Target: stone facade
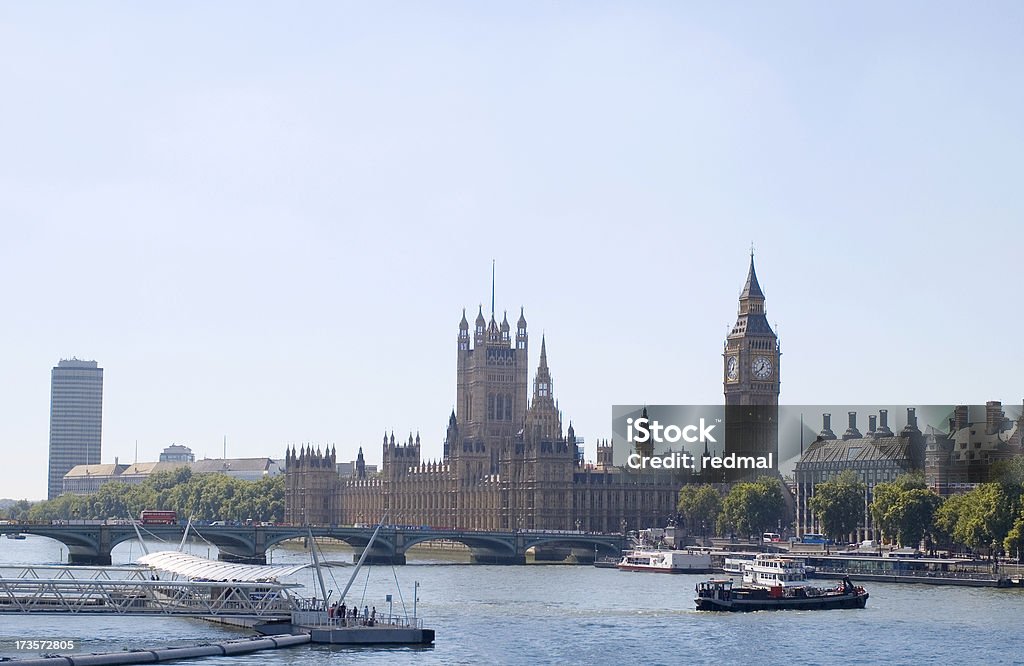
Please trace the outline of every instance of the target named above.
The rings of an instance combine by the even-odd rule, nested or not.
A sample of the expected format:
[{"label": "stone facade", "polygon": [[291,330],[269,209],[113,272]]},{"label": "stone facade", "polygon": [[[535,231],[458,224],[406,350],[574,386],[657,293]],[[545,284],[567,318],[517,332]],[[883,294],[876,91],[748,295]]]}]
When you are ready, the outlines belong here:
[{"label": "stone facade", "polygon": [[583,465],[580,446],[571,423],[563,434],[562,417],[553,395],[553,384],[543,339],[530,402],[525,399],[525,376],[515,367],[526,351],[526,321],[521,315],[515,349],[494,321],[473,349],[466,345],[466,327],[459,328],[459,401],[465,421],[454,410],[450,416],[441,460],[424,461],[420,436],[411,434],[406,442],[396,441],[393,431],[383,437],[381,472],[368,475],[361,448],[353,478],[336,474],[334,453],[291,448],[286,455],[286,522],[294,524],[374,524],[387,514],[389,523],[477,530],[579,530],[609,532],[663,525],[673,516],[681,478],[673,474],[633,473],[611,466],[611,445],[599,446],[600,465]]},{"label": "stone facade", "polygon": [[970,421],[970,406],[964,405],[957,406],[949,423],[949,433],[931,432],[927,438],[925,460],[925,480],[929,487],[940,495],[945,496],[970,490],[979,484],[991,481],[992,465],[1022,455],[1022,429],[1024,418],[1014,420],[1007,418],[1000,401],[988,401],[985,406],[985,421]]},{"label": "stone facade", "polygon": [[[337,474],[335,452],[290,447],[286,456],[286,522],[293,524],[374,524],[387,515],[388,523],[482,530],[576,530],[612,532],[664,526],[675,514],[679,488],[694,479],[685,472],[657,470],[639,471],[613,466],[611,444],[598,443],[596,464],[583,464],[582,445],[571,423],[563,432],[563,417],[555,399],[545,340],[541,341],[540,358],[530,394],[527,367],[529,343],[526,318],[521,310],[514,333],[506,315],[499,324],[492,310],[489,322],[480,309],[471,329],[464,310],[458,329],[456,403],[449,417],[441,460],[423,460],[420,436],[410,434],[406,441],[396,440],[393,432],[383,437],[381,471],[368,474],[361,449],[351,478]],[[778,343],[764,315],[764,298],[751,264],[740,303],[738,324],[726,343],[725,401],[752,413],[748,431],[736,433],[737,454],[773,452],[777,461]],[[732,377],[728,367],[739,362],[745,366]]]}]

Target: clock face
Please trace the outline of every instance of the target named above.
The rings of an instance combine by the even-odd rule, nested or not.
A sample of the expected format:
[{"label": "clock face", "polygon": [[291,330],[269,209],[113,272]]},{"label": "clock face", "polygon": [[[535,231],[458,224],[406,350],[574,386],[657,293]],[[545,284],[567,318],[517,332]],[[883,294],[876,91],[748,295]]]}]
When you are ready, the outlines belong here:
[{"label": "clock face", "polygon": [[727,365],[726,369],[727,373],[727,379],[731,381],[736,381],[738,378],[738,361],[736,357],[730,356],[727,360]]},{"label": "clock face", "polygon": [[758,356],[753,361],[751,369],[755,377],[759,379],[766,379],[772,374],[772,365],[771,361],[768,357]]}]

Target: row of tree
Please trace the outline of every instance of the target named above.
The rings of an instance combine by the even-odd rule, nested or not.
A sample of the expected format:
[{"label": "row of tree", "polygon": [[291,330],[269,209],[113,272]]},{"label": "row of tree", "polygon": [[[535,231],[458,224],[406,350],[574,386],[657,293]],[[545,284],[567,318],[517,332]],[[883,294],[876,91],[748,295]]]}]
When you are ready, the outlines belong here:
[{"label": "row of tree", "polygon": [[192,474],[189,468],[183,467],[176,470],[156,473],[140,484],[109,482],[104,484],[92,495],[62,495],[52,500],[33,503],[21,500],[8,509],[6,518],[26,522],[47,522],[55,520],[137,518],[141,511],[148,509],[175,510],[181,518],[190,517],[197,520],[252,521],[282,522],[284,515],[284,476],[264,478],[258,481],[247,481],[220,474]]},{"label": "row of tree", "polygon": [[[817,518],[823,532],[838,543],[845,543],[862,523],[867,510],[885,542],[916,548],[923,543],[926,549],[968,550],[1024,557],[1024,458],[994,467],[992,475],[995,481],[979,485],[970,491],[943,499],[927,487],[921,474],[905,474],[891,482],[875,484],[870,504],[865,505],[866,486],[855,473],[848,471],[817,485],[807,507]],[[679,493],[678,509],[691,533],[703,536],[733,534],[758,535],[783,523],[785,511],[782,486],[776,478],[762,477],[754,482],[735,484],[724,497],[712,485],[687,485]]]},{"label": "row of tree", "polygon": [[743,482],[734,484],[724,499],[713,485],[686,485],[680,491],[677,509],[691,533],[698,533],[703,537],[713,534],[724,534],[759,535],[768,530],[776,529],[783,520],[785,513],[783,489],[779,480],[768,476],[763,476],[752,482]]}]

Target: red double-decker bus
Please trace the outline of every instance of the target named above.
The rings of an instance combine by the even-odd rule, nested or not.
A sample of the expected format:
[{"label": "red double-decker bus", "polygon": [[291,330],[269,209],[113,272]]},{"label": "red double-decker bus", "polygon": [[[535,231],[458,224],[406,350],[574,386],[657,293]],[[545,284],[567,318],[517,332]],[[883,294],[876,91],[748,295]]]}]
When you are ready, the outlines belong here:
[{"label": "red double-decker bus", "polygon": [[144,525],[172,525],[177,523],[177,516],[175,511],[157,510],[143,510],[140,515],[140,522]]}]

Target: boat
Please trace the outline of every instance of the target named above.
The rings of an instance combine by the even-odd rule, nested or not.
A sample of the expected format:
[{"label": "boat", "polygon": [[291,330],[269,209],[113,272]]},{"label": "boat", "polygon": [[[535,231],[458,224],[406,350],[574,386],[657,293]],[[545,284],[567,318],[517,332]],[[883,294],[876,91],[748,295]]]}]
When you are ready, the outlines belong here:
[{"label": "boat", "polygon": [[634,549],[626,552],[616,567],[622,571],[638,571],[664,573],[688,573],[692,574],[709,573],[713,571],[710,553],[705,550],[694,549],[680,550]]},{"label": "boat", "polygon": [[754,561],[743,565],[743,584],[735,588],[733,580],[714,579],[697,583],[695,603],[697,610],[723,611],[792,610],[818,610],[852,608],[865,608],[869,594],[864,588],[855,586],[847,575],[836,588],[822,588],[811,585],[807,579],[805,566],[801,560],[760,553]]},{"label": "boat", "polygon": [[773,554],[763,553],[757,555],[753,560],[742,564],[742,573],[744,585],[767,588],[778,587],[789,589],[804,587],[809,585],[805,563],[802,559],[785,557]]},{"label": "boat", "polygon": [[26,535],[19,533],[8,533],[5,538],[16,540],[26,540]]},{"label": "boat", "polygon": [[594,560],[594,568],[617,568],[622,557],[606,556]]}]

